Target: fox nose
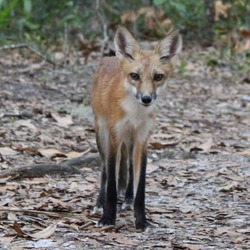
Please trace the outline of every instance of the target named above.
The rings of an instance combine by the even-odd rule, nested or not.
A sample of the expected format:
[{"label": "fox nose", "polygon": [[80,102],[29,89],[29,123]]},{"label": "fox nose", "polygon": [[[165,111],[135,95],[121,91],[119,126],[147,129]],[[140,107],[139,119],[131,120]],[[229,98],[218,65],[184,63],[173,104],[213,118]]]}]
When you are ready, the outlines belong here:
[{"label": "fox nose", "polygon": [[149,96],[145,95],[147,96],[142,96],[141,99],[142,103],[147,104],[151,103],[152,99],[151,96]]}]

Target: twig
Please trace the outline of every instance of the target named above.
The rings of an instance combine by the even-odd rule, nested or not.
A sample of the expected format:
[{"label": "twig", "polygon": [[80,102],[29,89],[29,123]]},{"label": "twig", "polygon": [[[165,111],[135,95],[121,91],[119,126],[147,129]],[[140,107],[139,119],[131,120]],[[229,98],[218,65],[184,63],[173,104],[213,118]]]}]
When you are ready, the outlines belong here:
[{"label": "twig", "polygon": [[120,225],[115,228],[115,233],[118,233],[121,229],[125,227],[125,225]]},{"label": "twig", "polygon": [[101,232],[106,232],[111,231],[116,228],[115,227],[114,225],[108,225],[110,226],[105,226],[100,228],[98,231]]},{"label": "twig", "polygon": [[64,66],[66,66],[67,60],[69,53],[69,41],[68,43],[69,39],[68,37],[69,29],[67,23],[65,23],[64,28],[64,39],[63,46],[64,62]]},{"label": "twig", "polygon": [[41,58],[54,66],[64,67],[62,65],[58,64],[57,64],[51,60],[46,57],[48,56],[44,56],[42,53],[30,46],[26,47],[31,51],[37,55]]},{"label": "twig", "polygon": [[3,212],[19,212],[27,214],[42,214],[47,215],[51,217],[61,217],[61,214],[53,212],[44,211],[32,210],[22,209],[10,208],[0,207],[0,211]]},{"label": "twig", "polygon": [[100,7],[100,0],[96,0],[96,11],[99,18],[101,22],[103,30],[103,39],[101,43],[102,44],[101,48],[101,52],[103,55],[104,50],[109,38],[108,35],[107,29],[107,25],[105,21],[105,17],[103,12]]},{"label": "twig", "polygon": [[34,48],[29,44],[25,43],[20,43],[22,44],[17,44],[7,45],[0,47],[0,51],[5,50],[21,48],[26,48],[28,49],[35,54],[41,58],[45,61],[53,65],[53,66],[62,67],[63,67],[63,65],[57,64],[51,60],[47,58],[47,56],[42,54],[42,53],[37,50]]},{"label": "twig", "polygon": [[92,221],[90,221],[79,227],[81,230],[86,228],[91,225],[94,225],[96,223]]},{"label": "twig", "polygon": [[103,6],[107,11],[114,15],[119,16],[121,15],[121,13],[107,4],[105,3],[104,2]]},{"label": "twig", "polygon": [[20,48],[25,48],[29,47],[29,44],[23,43],[19,44],[6,45],[1,47],[0,48],[0,52],[2,50],[6,50]]},{"label": "twig", "polygon": [[165,34],[167,33],[165,28],[164,27],[161,23],[159,19],[158,20],[157,12],[157,8],[154,4],[153,6],[153,10],[154,14],[153,17],[162,33]]}]

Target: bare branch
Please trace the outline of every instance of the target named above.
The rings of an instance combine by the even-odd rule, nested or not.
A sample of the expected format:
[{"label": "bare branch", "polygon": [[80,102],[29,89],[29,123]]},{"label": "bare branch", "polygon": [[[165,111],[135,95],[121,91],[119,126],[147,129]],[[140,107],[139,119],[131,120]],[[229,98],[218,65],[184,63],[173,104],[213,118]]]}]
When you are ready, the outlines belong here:
[{"label": "bare branch", "polygon": [[23,43],[19,44],[6,45],[1,47],[0,46],[0,51],[3,50],[15,49],[20,48],[28,48],[29,46],[29,44]]},{"label": "bare branch", "polygon": [[37,50],[29,44],[25,43],[20,43],[22,44],[17,44],[7,45],[0,47],[0,51],[13,49],[24,48],[28,49],[35,54],[41,58],[45,61],[53,65],[53,66],[60,67],[64,67],[62,66],[63,65],[57,64],[53,61],[49,59],[48,58],[47,56],[43,54],[39,51]]},{"label": "bare branch", "polygon": [[103,54],[105,47],[109,39],[107,29],[108,26],[105,19],[106,19],[104,14],[100,6],[100,0],[96,0],[96,11],[102,25],[103,35],[103,39],[101,43],[102,44],[101,49],[102,54]]}]

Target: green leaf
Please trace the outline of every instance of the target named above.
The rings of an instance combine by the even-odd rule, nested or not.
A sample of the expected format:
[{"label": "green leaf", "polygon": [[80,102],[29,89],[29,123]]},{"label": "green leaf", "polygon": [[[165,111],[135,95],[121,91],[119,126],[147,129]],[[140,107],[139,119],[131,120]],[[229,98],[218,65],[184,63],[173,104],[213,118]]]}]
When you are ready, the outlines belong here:
[{"label": "green leaf", "polygon": [[1,11],[2,7],[3,9],[6,4],[6,0],[0,0],[0,9]]},{"label": "green leaf", "polygon": [[167,2],[165,1],[167,0],[154,0],[154,4],[156,5],[160,5]]},{"label": "green leaf", "polygon": [[73,7],[74,6],[74,2],[72,1],[68,1],[66,4],[67,7]]},{"label": "green leaf", "polygon": [[172,2],[172,5],[176,7],[175,8],[179,11],[183,13],[186,13],[186,5],[183,3],[176,2]]},{"label": "green leaf", "polygon": [[4,6],[3,10],[0,11],[0,25],[4,24],[9,18],[9,15],[11,11],[15,6],[17,2],[17,0],[12,0],[14,1],[11,1],[8,5]]},{"label": "green leaf", "polygon": [[31,30],[35,30],[39,28],[40,27],[39,24],[34,23],[30,22],[27,20],[24,21],[25,26]]},{"label": "green leaf", "polygon": [[26,14],[30,14],[32,9],[32,1],[30,0],[23,0],[23,3],[24,11]]}]

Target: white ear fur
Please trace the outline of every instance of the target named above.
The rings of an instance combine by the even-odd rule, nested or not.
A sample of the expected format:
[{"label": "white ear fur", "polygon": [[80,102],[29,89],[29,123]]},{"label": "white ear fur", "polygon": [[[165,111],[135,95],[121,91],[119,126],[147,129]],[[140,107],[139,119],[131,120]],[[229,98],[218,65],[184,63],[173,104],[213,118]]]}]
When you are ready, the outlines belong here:
[{"label": "white ear fur", "polygon": [[116,54],[118,57],[122,57],[127,59],[131,59],[134,60],[134,56],[135,54],[139,49],[139,45],[129,31],[124,27],[119,27],[115,34],[114,43]]},{"label": "white ear fur", "polygon": [[156,49],[156,50],[159,55],[161,61],[164,62],[170,59],[181,52],[182,48],[182,38],[178,30],[174,30],[165,37],[158,45]]}]

